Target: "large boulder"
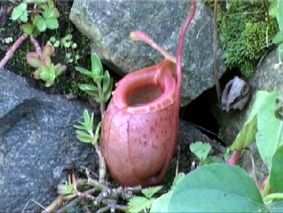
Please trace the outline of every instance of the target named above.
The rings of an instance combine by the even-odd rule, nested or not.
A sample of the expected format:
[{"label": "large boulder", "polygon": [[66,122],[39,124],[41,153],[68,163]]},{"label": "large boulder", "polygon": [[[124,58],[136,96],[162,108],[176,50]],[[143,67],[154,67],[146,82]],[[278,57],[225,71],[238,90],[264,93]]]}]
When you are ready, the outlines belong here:
[{"label": "large boulder", "polygon": [[[132,71],[156,64],[162,60],[162,56],[158,52],[142,42],[133,42],[128,37],[131,31],[141,30],[145,32],[149,35],[159,44],[175,56],[180,31],[188,14],[190,13],[191,4],[189,0],[175,1],[162,0],[156,1],[118,1],[114,0],[104,1],[74,0],[70,16],[71,21],[76,25],[78,29],[92,40],[92,51],[96,52],[101,58],[103,62],[122,75]],[[182,104],[185,105],[195,99],[204,91],[214,86],[213,71],[213,10],[202,3],[198,1],[197,6],[197,11],[186,38],[183,54],[184,69],[183,70],[183,81]],[[219,78],[225,72],[225,66],[223,60],[219,56]],[[221,56],[221,49],[217,52]]]},{"label": "large boulder", "polygon": [[44,206],[48,205],[57,195],[55,187],[73,171],[77,171],[81,166],[94,168],[97,158],[91,145],[79,142],[76,138],[73,126],[81,117],[83,111],[86,107],[90,111],[94,111],[99,119],[98,110],[90,108],[87,104],[74,100],[67,100],[63,97],[58,95],[50,95],[30,87],[28,83],[22,78],[6,70],[1,69],[0,72],[0,192],[0,201],[1,211],[8,212],[19,212],[23,211],[38,212],[42,209],[31,200],[38,202]]}]

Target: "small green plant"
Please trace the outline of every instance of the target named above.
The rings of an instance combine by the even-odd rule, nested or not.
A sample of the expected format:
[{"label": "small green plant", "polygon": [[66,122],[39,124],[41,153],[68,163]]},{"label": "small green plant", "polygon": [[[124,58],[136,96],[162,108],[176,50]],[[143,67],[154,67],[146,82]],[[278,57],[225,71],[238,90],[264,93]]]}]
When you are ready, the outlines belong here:
[{"label": "small green plant", "polygon": [[156,193],[162,189],[162,186],[158,186],[154,187],[151,187],[143,189],[141,192],[144,195],[142,196],[135,196],[130,199],[128,203],[128,208],[127,212],[146,212],[150,209],[152,205],[155,200],[155,198],[153,197]]},{"label": "small green plant", "polygon": [[223,159],[216,156],[209,156],[209,154],[211,150],[211,145],[207,143],[199,142],[195,142],[190,145],[190,150],[199,160],[199,166],[202,166],[206,164],[219,163],[223,163],[224,161]]},{"label": "small green plant", "polygon": [[47,44],[54,46],[56,48],[60,46],[63,48],[65,48],[66,55],[65,55],[67,63],[74,63],[76,64],[81,57],[79,53],[75,51],[77,47],[77,43],[76,43],[72,40],[72,36],[71,34],[67,34],[67,35],[60,39],[56,39],[54,36],[50,37],[50,38]]},{"label": "small green plant", "polygon": [[[39,35],[40,32],[43,32],[47,30],[45,29],[49,29],[53,30],[58,28],[59,27],[58,18],[60,15],[56,7],[55,6],[53,1],[49,1],[45,3],[36,2],[36,3],[32,2],[41,10],[34,10],[33,13],[30,18],[30,23],[26,24],[23,25],[23,32],[29,35],[33,35],[35,36]],[[28,3],[24,2],[15,7],[14,9],[11,17],[13,21],[19,20],[25,23],[28,21]]]},{"label": "small green plant", "polygon": [[[5,56],[0,63],[0,67],[4,67],[5,65],[22,43],[29,37],[36,50],[37,46],[38,48],[38,43],[35,38],[41,33],[46,31],[47,29],[54,30],[59,27],[58,19],[60,15],[53,1],[44,1],[43,2],[37,1],[24,1],[17,6],[13,9],[11,19],[15,21],[23,22],[24,24],[20,27],[23,33],[12,46],[7,52]],[[33,8],[30,12],[29,8]],[[57,69],[56,67],[51,69]]]},{"label": "small green plant", "polygon": [[81,90],[82,90],[92,97],[96,102],[100,103],[100,111],[103,112],[105,111],[105,104],[109,99],[111,95],[113,83],[113,81],[110,76],[108,71],[103,72],[103,69],[102,64],[99,58],[96,54],[92,54],[91,57],[91,70],[88,70],[81,67],[76,67],[75,69],[79,72],[85,75],[91,79],[92,79],[93,83],[94,84],[80,84],[79,86]]},{"label": "small green plant", "polygon": [[46,45],[43,49],[42,52],[40,47],[38,45],[37,52],[32,52],[28,53],[26,57],[27,59],[27,63],[31,66],[37,69],[34,73],[34,78],[36,79],[40,79],[46,82],[44,86],[49,87],[54,84],[55,79],[64,71],[68,68],[64,65],[59,64],[61,63],[54,65],[51,61],[51,56],[54,54],[55,50],[53,46]]},{"label": "small green plant", "polygon": [[90,143],[95,146],[96,145],[98,144],[99,134],[100,129],[101,125],[101,123],[100,121],[96,127],[95,132],[94,131],[94,124],[93,126],[94,118],[94,113],[89,114],[87,110],[84,110],[83,115],[83,121],[79,122],[80,125],[75,125],[73,126],[77,129],[76,134],[79,141],[86,143]]},{"label": "small green plant", "polygon": [[71,198],[75,197],[78,191],[77,192],[76,178],[74,174],[73,173],[71,177],[71,175],[68,176],[68,180],[63,184],[59,184],[58,187],[58,194],[65,196],[67,199],[71,199]]}]

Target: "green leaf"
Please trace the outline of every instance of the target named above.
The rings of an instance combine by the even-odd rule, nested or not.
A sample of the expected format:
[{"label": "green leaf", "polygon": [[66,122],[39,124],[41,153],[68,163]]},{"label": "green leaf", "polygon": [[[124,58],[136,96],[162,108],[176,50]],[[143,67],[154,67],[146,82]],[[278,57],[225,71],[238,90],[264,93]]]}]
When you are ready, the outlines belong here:
[{"label": "green leaf", "polygon": [[275,212],[280,213],[278,212],[283,212],[283,201],[281,200],[279,201],[277,201],[267,204],[268,206],[268,210],[269,208],[270,212]]},{"label": "green leaf", "polygon": [[280,31],[283,31],[283,1],[279,0],[281,1],[277,1],[277,16],[276,16]]},{"label": "green leaf", "polygon": [[85,124],[86,123],[90,123],[90,120],[91,122],[90,116],[87,110],[85,109],[83,112],[83,116]]},{"label": "green leaf", "polygon": [[20,4],[16,7],[13,10],[11,19],[15,21],[15,20],[19,19],[23,22],[27,22],[28,18],[27,8],[27,4],[26,3],[22,3]]},{"label": "green leaf", "polygon": [[85,130],[85,127],[80,125],[73,125],[74,128],[81,130]]},{"label": "green leaf", "polygon": [[131,198],[129,202],[128,203],[129,209],[128,207],[128,212],[140,212],[145,209],[150,209],[151,206],[154,200],[155,199],[148,199],[144,197],[134,196],[136,197]]},{"label": "green leaf", "polygon": [[86,143],[91,143],[92,141],[90,136],[86,136],[78,135],[77,133],[77,137],[79,141]]},{"label": "green leaf", "polygon": [[26,57],[27,61],[27,63],[31,66],[35,68],[37,68],[41,67],[42,63],[40,58],[38,54],[35,52],[31,52],[29,53],[28,53]]},{"label": "green leaf", "polygon": [[281,146],[275,153],[272,160],[272,165],[270,175],[270,180],[271,188],[273,193],[282,193],[283,191],[283,153],[283,146]]},{"label": "green leaf", "polygon": [[242,129],[237,136],[230,149],[233,151],[237,151],[247,147],[252,143],[255,142],[255,137],[257,129],[257,115],[260,108],[265,99],[270,93],[269,93],[265,91],[258,91],[256,94],[256,98],[250,113]]},{"label": "green leaf", "polygon": [[43,11],[42,16],[46,19],[53,18],[54,16],[54,10],[52,9],[47,9]]},{"label": "green leaf", "polygon": [[206,160],[206,159],[208,155],[211,150],[211,145],[207,143],[197,142],[192,144],[191,143],[190,148],[191,152],[195,154],[198,158],[198,159],[202,161]]},{"label": "green leaf", "polygon": [[162,212],[169,212],[168,210],[168,206],[173,193],[173,191],[169,191],[168,193],[164,194],[160,197],[154,200],[154,201],[150,210],[151,213]]},{"label": "green leaf", "polygon": [[93,76],[92,72],[91,72],[88,70],[84,68],[80,67],[75,67],[76,70],[81,73],[84,74],[89,77],[92,78]]},{"label": "green leaf", "polygon": [[35,29],[35,26],[31,24],[27,24],[23,25],[23,32],[29,35],[32,35]]},{"label": "green leaf", "polygon": [[221,163],[225,163],[224,159],[220,158],[216,156],[208,156],[204,163],[205,164]]},{"label": "green leaf", "polygon": [[91,70],[97,77],[97,75],[101,75],[103,70],[102,64],[100,59],[97,55],[93,53],[92,55],[91,53]]},{"label": "green leaf", "polygon": [[277,1],[271,1],[271,3],[269,7],[269,16],[273,18],[276,18],[277,12]]},{"label": "green leaf", "polygon": [[249,123],[244,125],[244,126],[237,136],[231,147],[231,150],[236,151],[240,150],[247,147],[254,142],[255,142],[255,138],[257,130],[257,118],[255,115],[254,118]]},{"label": "green leaf", "polygon": [[36,25],[38,30],[41,32],[44,32],[45,31],[47,27],[46,22],[44,18],[38,18],[37,21]]},{"label": "green leaf", "polygon": [[213,164],[204,166],[190,173],[177,184],[174,190],[168,206],[168,212],[223,212],[265,212],[265,207],[258,189],[252,179],[248,176],[244,170],[236,166],[230,166],[226,164]]},{"label": "green leaf", "polygon": [[146,197],[148,198],[152,198],[152,196],[163,188],[163,186],[157,186],[153,187],[149,187],[142,190],[142,194]]},{"label": "green leaf", "polygon": [[272,43],[277,44],[277,45],[283,42],[283,32],[281,31],[277,32],[277,33],[272,40]]},{"label": "green leaf", "polygon": [[96,86],[88,84],[80,84],[79,87],[81,90],[86,91],[98,92],[98,88]]},{"label": "green leaf", "polygon": [[53,30],[58,28],[59,26],[58,20],[55,18],[49,18],[45,20],[47,21],[46,22],[47,28]]},{"label": "green leaf", "polygon": [[256,134],[256,139],[257,145],[260,155],[264,162],[268,164],[269,168],[270,168],[272,162],[272,158],[277,149],[283,144],[283,136],[281,132],[282,121],[275,116],[276,102],[279,93],[280,92],[276,91],[269,94],[265,99],[258,113],[257,124],[257,128],[258,130]]},{"label": "green leaf", "polygon": [[106,93],[109,87],[111,82],[109,73],[107,70],[104,74],[103,81],[103,93]]}]

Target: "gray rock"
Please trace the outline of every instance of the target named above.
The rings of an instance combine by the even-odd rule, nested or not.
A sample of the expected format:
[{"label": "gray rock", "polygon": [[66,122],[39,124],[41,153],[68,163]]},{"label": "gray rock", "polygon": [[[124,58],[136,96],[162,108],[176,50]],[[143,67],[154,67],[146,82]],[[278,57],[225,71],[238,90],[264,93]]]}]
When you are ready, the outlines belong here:
[{"label": "gray rock", "polygon": [[[76,25],[78,29],[92,40],[92,49],[100,56],[104,63],[111,67],[119,73],[124,75],[129,72],[159,63],[163,58],[158,52],[142,42],[134,42],[130,40],[128,36],[131,31],[141,30],[148,34],[159,44],[175,56],[180,31],[185,20],[190,10],[191,5],[189,0],[132,1],[118,1],[114,0],[102,1],[74,0],[70,16],[71,21]],[[183,53],[183,60],[184,64],[183,75],[182,105],[186,105],[197,97],[204,91],[214,86],[213,71],[213,12],[211,8],[207,7],[202,3],[198,1],[197,6],[197,11],[190,27],[187,35]],[[219,56],[219,78],[223,74],[226,69],[223,61]],[[221,50],[219,50],[219,55],[221,55]]]},{"label": "gray rock", "polygon": [[97,159],[94,151],[91,145],[80,143],[76,138],[73,126],[81,117],[83,110],[87,108],[98,114],[96,109],[91,109],[85,104],[75,100],[70,101],[59,95],[49,95],[31,88],[25,80],[18,76],[6,70],[0,70],[0,174],[0,203],[1,211],[10,212],[20,212],[24,209],[26,211],[38,212],[40,207],[29,200],[34,200],[46,207],[57,196],[56,187],[62,180],[66,179],[67,175],[83,166],[93,168]]}]

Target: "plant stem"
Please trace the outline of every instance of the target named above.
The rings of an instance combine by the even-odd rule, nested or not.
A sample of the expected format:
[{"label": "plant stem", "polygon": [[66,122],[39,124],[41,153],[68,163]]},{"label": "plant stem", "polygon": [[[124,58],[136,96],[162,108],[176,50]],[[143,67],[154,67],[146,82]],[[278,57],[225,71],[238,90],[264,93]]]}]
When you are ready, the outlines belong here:
[{"label": "plant stem", "polygon": [[217,96],[218,100],[218,103],[220,106],[221,102],[221,90],[219,81],[218,76],[218,70],[217,55],[218,45],[218,41],[217,30],[218,32],[217,23],[217,0],[214,0],[214,20],[213,27],[214,25],[213,36],[213,56],[214,74],[214,79],[216,87]]},{"label": "plant stem", "polygon": [[106,174],[106,165],[104,157],[101,151],[100,146],[96,145],[95,144],[95,148],[97,155],[98,153],[99,161],[99,182],[102,183],[104,182]]},{"label": "plant stem", "polygon": [[242,152],[242,148],[241,150],[238,150],[233,154],[231,156],[228,160],[227,163],[229,165],[236,165],[238,162],[240,158]]},{"label": "plant stem", "polygon": [[10,48],[7,52],[4,57],[1,61],[0,64],[0,68],[3,68],[6,64],[11,57],[12,59],[12,57],[15,52],[23,42],[23,41],[27,39],[28,35],[26,34],[22,34],[17,40]]},{"label": "plant stem", "polygon": [[283,199],[283,193],[272,193],[274,194],[270,194],[264,197],[263,200],[264,202],[268,202],[276,199]]},{"label": "plant stem", "polygon": [[270,186],[270,178],[268,177],[267,181],[262,193],[262,197],[266,197],[267,196],[269,192],[271,187]]},{"label": "plant stem", "polygon": [[41,57],[42,53],[41,47],[40,46],[38,42],[34,37],[34,36],[31,35],[30,38],[30,40],[34,47],[37,54]]}]

